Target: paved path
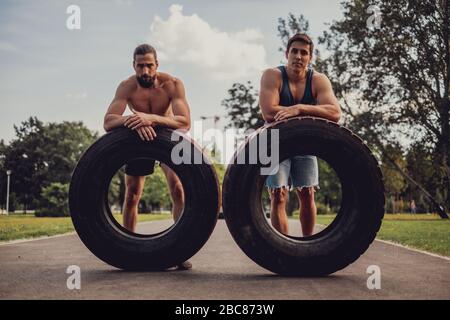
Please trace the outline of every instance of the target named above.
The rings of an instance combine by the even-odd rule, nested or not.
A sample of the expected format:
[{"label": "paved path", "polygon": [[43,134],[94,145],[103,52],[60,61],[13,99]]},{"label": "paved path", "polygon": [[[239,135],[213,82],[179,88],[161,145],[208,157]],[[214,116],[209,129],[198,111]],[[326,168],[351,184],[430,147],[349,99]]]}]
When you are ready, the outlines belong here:
[{"label": "paved path", "polygon": [[[450,299],[450,261],[378,241],[374,242],[367,252],[352,265],[330,276],[321,278],[286,278],[275,275],[255,264],[240,250],[231,237],[223,220],[219,220],[213,235],[201,251],[192,258],[193,270],[187,271],[147,272],[137,273],[118,270],[97,259],[82,243],[76,234],[25,242],[0,245],[0,299],[224,299],[228,300],[235,299]],[[81,290],[69,290],[66,285],[67,277],[66,270],[69,265],[78,265],[81,269]],[[381,290],[369,290],[366,285],[368,275],[366,271],[369,265],[378,265],[381,269]],[[159,222],[147,223],[140,228],[160,228],[168,222]]]}]

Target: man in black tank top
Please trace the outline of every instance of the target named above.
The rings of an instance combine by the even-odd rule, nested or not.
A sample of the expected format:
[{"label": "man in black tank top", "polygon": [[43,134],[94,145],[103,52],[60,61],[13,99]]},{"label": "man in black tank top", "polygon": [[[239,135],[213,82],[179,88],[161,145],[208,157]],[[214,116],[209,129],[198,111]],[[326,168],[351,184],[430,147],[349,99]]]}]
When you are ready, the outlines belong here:
[{"label": "man in black tank top", "polygon": [[[286,51],[287,65],[266,70],[261,78],[260,99],[260,106],[263,117],[266,122],[272,122],[298,116],[310,116],[319,117],[338,122],[341,115],[339,104],[334,94],[329,80],[325,75],[312,70],[309,66],[313,55],[313,44],[309,36],[305,34],[295,34],[288,42]],[[270,191],[271,205],[271,224],[281,233],[288,234],[288,223],[285,209],[289,187],[295,187],[299,201],[300,211],[300,219],[303,236],[313,235],[317,211],[314,199],[315,187],[318,187],[318,169],[316,156],[306,156],[297,156],[282,162],[279,167],[278,173],[272,175],[267,178],[266,183]]]}]

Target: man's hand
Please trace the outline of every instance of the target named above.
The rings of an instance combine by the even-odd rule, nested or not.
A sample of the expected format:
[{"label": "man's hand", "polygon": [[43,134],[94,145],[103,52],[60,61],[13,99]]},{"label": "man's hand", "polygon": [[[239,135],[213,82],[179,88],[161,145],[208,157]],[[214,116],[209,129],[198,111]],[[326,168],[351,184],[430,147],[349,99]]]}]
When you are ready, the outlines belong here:
[{"label": "man's hand", "polygon": [[277,112],[274,118],[275,121],[278,121],[293,117],[301,115],[300,114],[300,105],[295,105],[293,106],[287,107],[283,107],[283,109],[281,111]]},{"label": "man's hand", "polygon": [[125,122],[124,125],[132,130],[135,130],[142,127],[153,126],[155,125],[152,115],[140,112],[135,112],[133,111],[134,114],[130,116],[129,117]]},{"label": "man's hand", "polygon": [[156,137],[156,132],[155,132],[153,127],[151,126],[143,126],[136,129],[136,130],[140,137],[143,141],[151,141],[155,139]]}]

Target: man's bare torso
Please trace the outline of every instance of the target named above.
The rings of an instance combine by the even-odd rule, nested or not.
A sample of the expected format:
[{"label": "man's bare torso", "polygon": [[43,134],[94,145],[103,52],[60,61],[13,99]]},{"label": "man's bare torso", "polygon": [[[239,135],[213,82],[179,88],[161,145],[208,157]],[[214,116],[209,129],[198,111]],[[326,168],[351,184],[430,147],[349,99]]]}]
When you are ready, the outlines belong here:
[{"label": "man's bare torso", "polygon": [[173,115],[171,104],[171,94],[174,89],[176,79],[168,74],[157,72],[157,80],[154,88],[144,88],[139,85],[136,78],[134,75],[124,81],[124,83],[129,91],[127,103],[130,108],[134,111],[165,116]]}]

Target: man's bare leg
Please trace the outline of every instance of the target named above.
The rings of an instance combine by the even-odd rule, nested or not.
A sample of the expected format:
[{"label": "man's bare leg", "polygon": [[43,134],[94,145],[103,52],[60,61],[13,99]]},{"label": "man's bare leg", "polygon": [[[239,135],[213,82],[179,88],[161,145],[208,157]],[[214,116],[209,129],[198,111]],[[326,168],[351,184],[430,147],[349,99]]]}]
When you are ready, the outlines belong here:
[{"label": "man's bare leg", "polygon": [[174,222],[177,222],[181,215],[184,208],[184,190],[181,182],[177,175],[166,165],[162,164],[161,167],[166,177],[166,178],[171,196],[172,202],[172,213]]},{"label": "man's bare leg", "polygon": [[297,188],[297,195],[299,200],[300,214],[300,221],[302,229],[303,236],[309,236],[313,234],[316,221],[317,211],[314,198],[314,194],[315,192],[313,186],[308,188],[303,188],[300,192]]},{"label": "man's bare leg", "polygon": [[284,234],[288,234],[288,221],[286,211],[286,204],[288,196],[288,192],[287,188],[284,187],[280,188],[270,189],[271,211],[271,216],[270,214],[272,226],[278,231]]},{"label": "man's bare leg", "polygon": [[138,206],[142,193],[145,181],[145,177],[129,176],[125,174],[125,186],[126,186],[124,203],[123,208],[123,226],[128,230],[135,233],[137,220],[138,210]]},{"label": "man's bare leg", "polygon": [[[179,220],[184,208],[184,190],[182,184],[180,180],[174,171],[164,164],[161,164],[161,167],[166,177],[166,178],[171,196],[172,202],[172,214],[175,224]],[[186,261],[178,265],[178,269],[188,270],[192,268],[192,264],[190,261]]]}]

